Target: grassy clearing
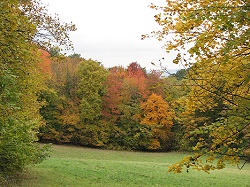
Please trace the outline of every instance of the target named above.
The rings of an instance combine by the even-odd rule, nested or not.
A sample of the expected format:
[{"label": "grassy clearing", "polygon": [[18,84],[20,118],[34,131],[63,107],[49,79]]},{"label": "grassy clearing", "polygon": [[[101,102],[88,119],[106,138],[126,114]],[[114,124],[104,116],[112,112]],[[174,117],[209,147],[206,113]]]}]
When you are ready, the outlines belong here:
[{"label": "grassy clearing", "polygon": [[51,157],[42,163],[36,166],[30,167],[26,174],[20,187],[77,187],[81,186],[92,187],[125,187],[129,186],[134,187],[161,187],[159,186],[168,187],[185,187],[189,186],[206,187],[216,186],[227,187],[233,186],[242,187],[250,187],[250,164],[248,164],[241,170],[231,166],[221,171],[214,171],[209,174],[192,170],[188,173],[177,174],[167,173],[168,165],[178,161],[184,156],[184,154],[176,153],[152,153],[134,152],[118,151],[102,150],[83,148],[79,147],[59,146],[54,145],[52,150]]}]

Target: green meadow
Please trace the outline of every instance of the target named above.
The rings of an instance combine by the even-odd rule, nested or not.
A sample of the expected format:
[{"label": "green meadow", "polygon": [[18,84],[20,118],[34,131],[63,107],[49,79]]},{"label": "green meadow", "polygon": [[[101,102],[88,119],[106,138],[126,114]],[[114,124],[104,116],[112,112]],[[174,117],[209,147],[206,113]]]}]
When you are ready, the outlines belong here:
[{"label": "green meadow", "polygon": [[21,183],[14,186],[29,187],[112,187],[161,187],[190,187],[212,187],[216,186],[227,187],[246,187],[250,186],[250,164],[247,164],[242,170],[238,170],[236,166],[229,166],[225,169],[220,171],[213,171],[209,174],[200,171],[190,170],[188,173],[184,171],[182,174],[175,174],[167,172],[169,165],[176,162],[182,158],[186,154],[178,153],[154,153],[142,152],[122,151],[102,150],[78,147],[53,145],[51,151],[51,157],[39,164],[34,166],[30,166],[22,177],[23,179]]}]

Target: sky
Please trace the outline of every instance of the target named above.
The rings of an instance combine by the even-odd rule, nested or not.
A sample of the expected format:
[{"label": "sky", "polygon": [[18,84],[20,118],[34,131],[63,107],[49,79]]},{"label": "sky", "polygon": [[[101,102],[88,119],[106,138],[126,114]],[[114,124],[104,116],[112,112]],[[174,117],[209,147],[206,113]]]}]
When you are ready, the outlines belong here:
[{"label": "sky", "polygon": [[43,4],[48,5],[48,10],[50,15],[58,14],[61,22],[73,22],[77,26],[77,31],[70,32],[70,39],[72,40],[74,47],[74,51],[67,51],[67,54],[73,54],[74,52],[80,54],[83,58],[96,60],[102,63],[106,67],[112,67],[120,65],[125,67],[134,62],[138,62],[142,67],[146,67],[148,69],[156,69],[158,68],[150,64],[152,62],[159,65],[159,59],[164,58],[162,62],[167,69],[179,69],[179,66],[172,63],[174,56],[173,54],[166,53],[162,46],[164,45],[154,38],[149,38],[141,41],[141,34],[148,34],[152,31],[160,28],[154,20],[154,15],[158,12],[148,7],[152,3],[159,5],[164,4],[165,0],[40,0]]}]

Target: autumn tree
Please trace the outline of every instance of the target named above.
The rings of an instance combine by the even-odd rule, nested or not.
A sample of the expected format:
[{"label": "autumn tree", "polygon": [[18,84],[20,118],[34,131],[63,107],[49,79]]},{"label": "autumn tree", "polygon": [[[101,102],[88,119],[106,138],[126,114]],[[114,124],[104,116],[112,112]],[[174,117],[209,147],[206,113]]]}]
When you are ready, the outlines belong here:
[{"label": "autumn tree", "polygon": [[153,139],[151,140],[151,144],[148,149],[162,149],[166,150],[171,148],[170,144],[172,135],[171,128],[173,125],[173,121],[174,113],[170,110],[169,105],[160,95],[152,94],[147,100],[147,101],[141,104],[141,106],[142,114],[140,123],[143,124],[150,126],[154,135]]},{"label": "autumn tree", "polygon": [[63,112],[64,104],[63,99],[59,96],[55,90],[50,88],[46,88],[40,92],[39,99],[40,101],[45,103],[39,110],[40,114],[43,118],[44,122],[44,124],[39,127],[39,132],[38,136],[40,142],[45,142],[45,143],[49,142],[58,143],[64,142],[63,140],[62,133],[64,132],[62,119],[61,118]]},{"label": "autumn tree", "polygon": [[103,98],[104,101],[103,116],[110,120],[113,118],[112,121],[119,123],[117,120],[125,122],[127,117],[128,121],[130,121],[131,117],[136,113],[139,108],[140,101],[144,100],[148,97],[148,92],[146,84],[147,84],[146,80],[147,76],[146,73],[137,62],[134,62],[129,65],[127,69],[120,67],[115,67],[111,68],[106,82],[107,86],[107,92]]},{"label": "autumn tree", "polygon": [[114,67],[109,70],[109,74],[106,81],[107,87],[107,93],[103,97],[104,104],[102,114],[104,120],[109,122],[110,125],[114,131],[110,131],[110,140],[111,147],[118,149],[134,149],[145,150],[149,146],[152,133],[150,132],[150,128],[145,125],[140,124],[140,122],[133,116],[140,113],[140,102],[144,101],[148,97],[147,76],[146,72],[137,62],[133,62],[127,68],[119,67]]},{"label": "autumn tree", "polygon": [[[23,1],[19,2],[20,8],[19,8],[22,12],[23,14],[29,22],[34,24],[36,31],[32,37],[32,41],[37,44],[40,48],[44,48],[48,50],[52,48],[57,49],[55,48],[60,49],[60,46],[62,46],[66,49],[72,49],[73,47],[72,41],[71,41],[69,37],[69,33],[70,31],[74,31],[76,30],[76,26],[72,22],[70,23],[62,23],[59,18],[58,15],[53,16],[49,15],[47,10],[45,6],[38,0],[26,0],[28,1]],[[12,3],[15,4],[17,3]]]},{"label": "autumn tree", "polygon": [[[249,83],[250,78],[249,57],[250,52],[249,39],[249,24],[250,16],[249,9],[250,5],[248,1],[242,0],[238,1],[234,0],[230,1],[225,0],[213,1],[194,1],[190,0],[180,1],[174,1],[166,0],[166,6],[160,7],[152,4],[150,7],[160,11],[155,17],[157,23],[161,26],[161,30],[152,33],[157,39],[166,41],[165,46],[167,52],[173,50],[177,51],[177,56],[174,62],[189,66],[188,77],[190,81],[191,91],[184,105],[185,109],[182,120],[186,130],[186,134],[185,138],[193,142],[193,149],[196,153],[192,156],[188,156],[180,162],[170,167],[170,171],[177,172],[181,172],[182,166],[191,167],[208,172],[210,170],[224,168],[227,161],[231,163],[239,163],[240,158],[249,162],[249,133],[250,127],[249,108],[250,104]],[[206,156],[206,163],[202,162],[201,156]],[[215,164],[215,158],[218,158]]]},{"label": "autumn tree", "polygon": [[51,76],[52,72],[51,65],[52,62],[50,58],[50,54],[49,52],[45,50],[39,49],[38,51],[40,52],[41,62],[38,64],[39,66],[45,74],[48,74],[48,76]]},{"label": "autumn tree", "polygon": [[106,82],[105,83],[107,87],[107,91],[105,95],[103,97],[103,102],[102,117],[106,120],[111,122],[116,123],[119,116],[121,112],[119,108],[119,106],[121,103],[121,97],[122,87],[124,79],[128,76],[128,73],[124,67],[118,66],[119,67],[115,66],[117,67],[112,67],[109,71]]},{"label": "autumn tree", "polygon": [[134,62],[129,65],[127,69],[128,73],[128,75],[123,81],[123,83],[121,91],[121,95],[122,103],[120,106],[121,113],[120,117],[121,121],[125,122],[125,123],[129,121],[133,115],[137,114],[139,110],[139,108],[140,102],[144,101],[148,96],[148,92],[146,82],[146,77],[147,77],[146,73],[143,69],[137,62]]},{"label": "autumn tree", "polygon": [[81,99],[81,104],[80,108],[81,112],[81,117],[84,123],[88,123],[100,119],[101,113],[102,101],[101,97],[105,94],[105,87],[103,84],[105,81],[108,73],[106,69],[98,62],[97,62],[90,59],[81,62],[78,67],[78,73],[80,77],[80,81],[79,85],[78,94]]},{"label": "autumn tree", "polygon": [[[47,125],[43,125],[40,129],[39,135],[40,141],[47,142],[63,143],[67,143],[71,142],[74,135],[77,130],[77,126],[80,120],[79,110],[79,106],[80,100],[77,95],[80,78],[77,72],[77,68],[80,62],[85,60],[78,55],[66,57],[65,55],[62,59],[62,53],[52,57],[50,65],[51,67],[51,72],[50,77],[47,77],[46,82],[47,87],[41,91],[40,97],[39,97],[41,101],[45,102],[45,105],[39,110],[44,119]],[[76,143],[76,141],[73,142]]]},{"label": "autumn tree", "polygon": [[[0,185],[4,187],[6,179],[7,181],[15,174],[22,171],[26,165],[39,162],[43,159],[45,155],[42,149],[36,144],[38,127],[43,123],[39,114],[39,109],[42,105],[38,101],[38,97],[40,90],[44,88],[43,78],[38,64],[41,58],[38,49],[38,45],[45,47],[51,41],[40,42],[39,31],[41,24],[53,33],[56,32],[54,29],[57,28],[57,36],[58,41],[68,41],[67,26],[63,30],[58,21],[55,25],[53,19],[47,15],[44,7],[40,6],[38,1],[29,0],[27,1],[12,0],[0,1],[0,28],[1,32],[0,39],[0,124]],[[51,18],[52,22],[42,22]]]},{"label": "autumn tree", "polygon": [[60,58],[62,57],[56,58],[51,58],[53,59],[51,65],[52,72],[51,79],[48,80],[49,87],[53,87],[57,91],[59,95],[64,96],[70,99],[74,99],[77,95],[78,86],[80,78],[77,72],[77,68],[81,61],[85,60],[84,58],[80,57],[74,57],[68,56],[70,57],[66,57]]},{"label": "autumn tree", "polygon": [[165,99],[169,104],[171,108],[175,113],[175,117],[173,119],[173,125],[171,129],[172,133],[173,131],[173,136],[172,149],[179,150],[183,150],[187,151],[187,149],[192,146],[190,146],[185,143],[187,143],[186,139],[183,138],[185,133],[185,129],[183,123],[183,111],[185,111],[185,107],[182,105],[185,105],[188,93],[190,92],[190,88],[186,75],[185,75],[187,71],[184,69],[178,71],[174,74],[169,75],[169,76],[164,78],[163,81],[163,87],[164,91]]},{"label": "autumn tree", "polygon": [[147,80],[146,82],[147,76],[146,69],[141,67],[137,62],[132,62],[128,67],[127,69],[128,73],[128,79],[132,79],[137,85],[138,89],[138,94],[142,96],[140,97],[143,99],[147,98],[149,93],[148,94],[147,85]]},{"label": "autumn tree", "polygon": [[98,62],[90,59],[81,62],[78,67],[78,72],[80,79],[78,93],[80,100],[79,110],[80,112],[80,123],[82,126],[82,133],[81,141],[83,145],[96,146],[101,146],[102,143],[99,137],[100,129],[101,112],[103,103],[102,98],[106,91],[106,87],[104,84],[108,74],[108,71]]}]

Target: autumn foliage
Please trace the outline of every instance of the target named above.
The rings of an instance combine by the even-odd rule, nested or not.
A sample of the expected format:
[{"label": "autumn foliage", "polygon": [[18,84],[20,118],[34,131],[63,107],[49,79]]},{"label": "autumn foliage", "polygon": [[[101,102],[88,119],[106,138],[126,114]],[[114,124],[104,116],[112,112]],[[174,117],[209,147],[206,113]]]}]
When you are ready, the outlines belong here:
[{"label": "autumn foliage", "polygon": [[[156,150],[167,150],[171,149],[171,140],[172,136],[171,127],[173,124],[172,120],[174,116],[170,110],[169,105],[163,98],[163,86],[160,74],[155,71],[148,73],[136,62],[132,63],[126,68],[120,66],[111,68],[107,71],[99,62],[84,59],[76,55],[60,59],[53,57],[51,64],[51,75],[48,79],[47,84],[48,87],[40,94],[40,99],[47,104],[40,109],[41,113],[47,125],[40,127],[39,137],[41,141],[60,143],[68,143],[77,144],[94,147],[102,147],[114,149]],[[156,98],[156,105],[160,105],[158,109],[152,106],[155,110],[152,115],[156,115],[159,120],[156,124],[150,126],[146,116],[150,115],[147,111],[146,103],[149,103]]]},{"label": "autumn foliage", "polygon": [[[151,34],[159,40],[164,42],[165,51],[176,51],[177,55],[173,62],[181,64],[188,68],[185,77],[186,80],[185,85],[189,87],[190,92],[176,102],[179,106],[178,117],[177,123],[181,124],[184,131],[182,140],[184,149],[195,152],[194,154],[171,166],[168,170],[178,173],[185,167],[190,168],[190,167],[207,172],[216,169],[223,169],[227,163],[239,164],[242,159],[245,163],[250,161],[249,155],[250,135],[250,120],[249,116],[250,102],[250,95],[249,88],[250,84],[249,71],[250,50],[249,41],[249,14],[249,1],[241,0],[196,1],[186,0],[182,1],[178,0],[174,1],[170,0],[166,0],[165,6],[157,6],[153,4],[150,7],[160,12],[155,15],[155,20],[161,27],[160,31],[153,31]],[[172,39],[166,37],[171,34]],[[203,157],[207,158],[205,163]]]},{"label": "autumn foliage", "polygon": [[49,52],[45,50],[40,49],[38,50],[40,54],[41,62],[38,64],[40,68],[41,68],[43,72],[48,73],[50,76],[52,72],[51,65],[51,61]]},{"label": "autumn foliage", "polygon": [[152,142],[149,148],[152,149],[166,148],[170,148],[170,145],[168,145],[171,141],[172,132],[171,131],[171,127],[173,126],[173,122],[172,120],[174,116],[174,114],[171,110],[168,103],[160,96],[153,93],[148,99],[147,101],[141,104],[142,114],[140,123],[143,124],[150,126],[152,128],[153,136],[154,134],[154,139],[152,139]]},{"label": "autumn foliage", "polygon": [[[150,7],[160,12],[155,17],[156,22],[163,28],[159,31],[154,31],[149,35],[145,35],[141,38],[154,37],[165,42],[164,46],[168,52],[173,51],[177,52],[173,63],[180,63],[186,68],[166,78],[161,77],[161,71],[155,70],[149,71],[136,62],[132,62],[128,67],[113,67],[109,69],[104,68],[99,62],[84,59],[77,55],[67,57],[59,63],[52,62],[52,76],[48,83],[48,89],[40,96],[48,103],[41,110],[46,123],[45,127],[41,127],[40,139],[60,143],[71,143],[87,146],[114,149],[148,150],[153,151],[177,149],[193,152],[194,154],[171,166],[168,170],[179,173],[184,167],[207,171],[224,168],[226,162],[238,164],[240,159],[249,162],[249,41],[249,4],[245,1],[228,1],[224,0],[216,1],[177,1],[166,0],[166,6],[161,7],[153,4]],[[58,102],[54,102],[50,97],[58,98]],[[173,39],[168,40],[170,33]],[[204,163],[203,157],[207,158]]]},{"label": "autumn foliage", "polygon": [[[68,31],[75,30],[74,24],[60,24],[59,20],[48,15],[45,7],[41,5],[39,1],[27,0],[29,1],[10,0],[0,1],[0,28],[1,32],[0,39],[0,127],[0,186],[9,186],[8,183],[11,179],[16,179],[17,174],[23,171],[27,165],[41,162],[47,155],[45,147],[41,146],[37,143],[38,128],[45,124],[42,118],[39,109],[45,104],[39,98],[39,96],[46,86],[44,82],[45,76],[42,75],[52,73],[50,67],[50,60],[45,51],[40,51],[39,48],[45,49],[52,45],[52,39],[54,44],[57,43],[67,46],[71,46],[71,42],[69,39]],[[42,73],[41,68],[45,73]]]},{"label": "autumn foliage", "polygon": [[0,2],[0,115],[0,186],[6,186],[7,181],[20,172],[28,165],[40,162],[47,157],[46,146],[42,148],[37,141],[121,150],[166,151],[175,149],[187,151],[193,153],[179,162],[169,167],[169,171],[179,173],[186,167],[188,172],[190,168],[206,171],[225,168],[226,163],[239,164],[241,160],[245,163],[250,162],[250,63],[250,50],[249,41],[250,25],[249,2],[245,0],[219,0],[215,1],[171,0],[166,0],[166,5],[162,7],[152,4],[150,7],[160,12],[154,16],[161,29],[141,38],[154,37],[160,41],[165,41],[164,46],[167,52],[176,51],[176,57],[172,63],[182,64],[185,69],[179,71],[165,78],[161,77],[162,72],[158,70],[148,70],[135,61],[127,67],[118,66],[107,69],[100,62],[90,59],[83,59],[79,53],[67,56],[60,54],[60,48],[54,44],[63,45],[66,49],[73,48],[67,32],[76,30],[75,25],[71,23],[60,24],[58,17],[52,18],[47,12],[46,8],[40,4],[39,0],[12,0]]}]

